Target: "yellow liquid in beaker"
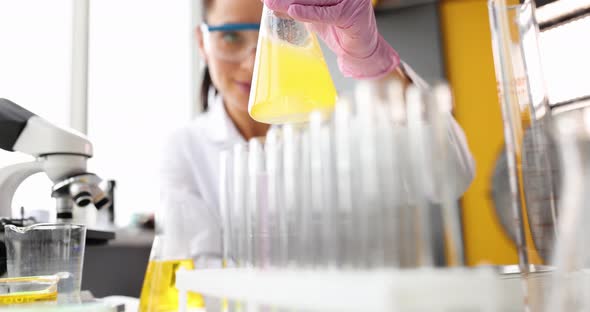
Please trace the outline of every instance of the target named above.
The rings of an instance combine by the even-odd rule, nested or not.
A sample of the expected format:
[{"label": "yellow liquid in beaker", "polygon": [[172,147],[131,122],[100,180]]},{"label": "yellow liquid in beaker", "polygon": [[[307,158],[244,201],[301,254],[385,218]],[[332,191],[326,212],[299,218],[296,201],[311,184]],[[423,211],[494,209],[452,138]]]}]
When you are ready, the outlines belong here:
[{"label": "yellow liquid in beaker", "polygon": [[[139,312],[155,312],[176,311],[179,309],[178,302],[178,291],[175,285],[176,281],[175,274],[178,269],[183,268],[189,270],[194,269],[193,259],[183,260],[150,261],[147,270],[141,294]],[[188,303],[187,308],[191,309],[204,307],[203,299],[201,295],[193,293],[188,293]]]},{"label": "yellow liquid in beaker", "polygon": [[41,276],[37,277],[27,277],[5,278],[0,279],[0,306],[5,305],[31,304],[32,303],[48,301],[56,301],[58,296],[57,285],[59,278],[56,276]]},{"label": "yellow liquid in beaker", "polygon": [[318,110],[328,114],[333,110],[337,97],[337,93],[323,56],[321,49],[315,35],[311,35],[306,46],[297,46],[266,37],[262,37],[259,45],[253,81],[253,87],[250,99],[249,111],[252,118],[260,122],[272,124],[298,123],[307,121],[311,112]]},{"label": "yellow liquid in beaker", "polygon": [[28,292],[0,295],[0,306],[4,305],[27,304],[38,302],[47,301],[56,301],[58,294],[56,290],[49,292]]}]

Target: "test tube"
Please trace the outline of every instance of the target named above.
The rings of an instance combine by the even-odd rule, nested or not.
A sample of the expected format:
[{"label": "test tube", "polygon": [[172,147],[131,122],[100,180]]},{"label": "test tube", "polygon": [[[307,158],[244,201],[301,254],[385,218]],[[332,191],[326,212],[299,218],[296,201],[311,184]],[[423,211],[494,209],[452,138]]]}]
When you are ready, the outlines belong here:
[{"label": "test tube", "polygon": [[337,267],[337,248],[335,238],[336,238],[334,225],[333,204],[333,199],[332,161],[331,157],[332,153],[330,128],[324,125],[324,118],[321,112],[313,112],[310,117],[310,127],[311,175],[312,213],[314,233],[317,239],[314,241],[316,258],[315,265],[322,266]]},{"label": "test tube", "polygon": [[413,225],[415,226],[415,243],[417,247],[417,255],[416,264],[419,266],[434,266],[433,248],[431,228],[432,224],[431,220],[430,205],[428,199],[428,186],[432,184],[428,163],[425,159],[426,129],[424,121],[424,105],[421,90],[417,87],[413,86],[408,88],[406,95],[408,118],[408,138],[409,156],[412,173],[409,177],[411,180],[409,184],[411,186],[410,197],[411,204],[415,204],[415,221]]},{"label": "test tube", "polygon": [[310,145],[311,187],[311,222],[312,232],[315,239],[311,241],[313,244],[313,265],[319,265],[324,260],[323,248],[327,248],[327,242],[322,229],[323,213],[324,208],[323,203],[324,190],[325,186],[322,179],[322,151],[322,142],[321,138],[322,124],[322,117],[320,113],[315,112],[310,115],[309,129]]},{"label": "test tube", "polygon": [[248,254],[248,258],[255,268],[264,268],[268,266],[268,240],[266,194],[266,177],[264,174],[264,156],[262,139],[258,138],[254,138],[249,141],[248,174],[248,201],[247,230],[249,239]]},{"label": "test tube", "polygon": [[250,266],[248,251],[249,242],[247,228],[248,230],[248,207],[246,197],[247,189],[248,163],[248,153],[246,144],[239,143],[234,145],[232,154],[233,158],[232,191],[232,206],[234,219],[235,233],[234,237],[236,250],[236,265],[239,267],[246,267]]},{"label": "test tube", "polygon": [[[234,214],[233,203],[233,169],[233,157],[230,151],[222,151],[220,154],[220,168],[219,191],[219,196],[220,214],[222,222],[223,268],[231,268],[236,266],[237,262],[237,257],[236,234],[237,236],[235,222],[238,220]],[[238,311],[238,306],[235,301],[223,299],[227,307],[226,312],[234,312]]]},{"label": "test tube", "polygon": [[336,185],[336,219],[338,223],[336,227],[337,235],[339,239],[337,246],[338,250],[339,266],[345,268],[351,268],[355,266],[355,260],[354,258],[357,253],[355,246],[355,239],[353,223],[354,219],[353,210],[352,144],[351,139],[352,134],[351,127],[352,123],[351,104],[347,98],[341,98],[337,104],[335,109],[333,122],[334,132],[336,175],[335,183]]},{"label": "test tube", "polygon": [[[378,151],[377,155],[379,178],[379,186],[381,190],[381,206],[383,233],[382,247],[385,267],[400,267],[399,250],[399,245],[402,238],[400,231],[401,222],[400,221],[400,214],[402,187],[402,177],[398,163],[398,154],[405,152],[402,145],[401,147],[396,140],[396,119],[402,118],[392,114],[393,107],[404,106],[403,96],[394,98],[388,93],[386,98],[380,105],[383,112],[377,115],[377,138],[376,136]],[[387,88],[391,87],[388,83],[382,87]]]},{"label": "test tube", "polygon": [[402,267],[406,268],[415,266],[417,262],[416,234],[415,217],[416,216],[415,205],[411,199],[413,191],[412,189],[413,185],[411,180],[412,170],[412,166],[410,160],[408,130],[408,118],[404,87],[401,82],[395,81],[391,81],[386,87],[388,110],[387,115],[390,116],[392,129],[392,142],[391,144],[394,148],[394,153],[391,160],[395,174],[391,180],[391,184],[394,201],[391,208],[395,211],[390,211],[390,224],[386,227],[394,226],[394,229],[387,232],[387,235],[392,235],[398,239],[386,243],[387,263],[390,265]]},{"label": "test tube", "polygon": [[[232,210],[231,214],[232,222],[231,222],[233,230],[232,245],[235,251],[235,265],[240,268],[251,267],[252,263],[249,260],[247,251],[250,245],[247,229],[248,209],[247,201],[248,181],[248,148],[246,144],[242,143],[234,144],[231,155],[232,159],[231,190],[232,188],[231,199],[231,206]],[[245,310],[244,302],[228,301],[228,312]]]},{"label": "test tube", "polygon": [[313,267],[314,263],[315,255],[314,229],[312,204],[311,175],[311,146],[309,129],[302,129],[301,136],[301,150],[300,159],[301,167],[299,175],[300,183],[300,195],[301,199],[299,212],[298,233],[300,237],[300,247],[298,264],[304,267]]},{"label": "test tube", "polygon": [[457,192],[456,172],[453,172],[454,165],[451,160],[452,156],[448,144],[448,139],[449,123],[453,104],[451,92],[447,85],[440,84],[433,89],[428,101],[429,113],[429,119],[432,126],[433,148],[433,153],[438,156],[432,159],[436,161],[432,166],[434,175],[435,189],[435,194],[441,203],[443,223],[443,231],[445,239],[445,247],[447,263],[450,266],[464,266],[464,261],[463,244],[459,209],[456,196]]},{"label": "test tube", "polygon": [[380,105],[378,96],[379,90],[375,82],[362,82],[357,85],[356,92],[356,99],[358,111],[357,122],[359,160],[358,165],[360,169],[359,176],[361,183],[359,196],[361,200],[360,205],[356,207],[358,214],[358,218],[361,241],[361,246],[362,254],[366,256],[361,266],[370,267],[381,267],[384,263],[383,244],[384,246],[383,228],[381,212],[382,204],[380,193],[377,153],[377,139],[376,116]]},{"label": "test tube", "polygon": [[231,164],[231,154],[227,151],[222,151],[220,154],[220,167],[219,190],[219,196],[220,214],[222,222],[222,234],[223,250],[222,248],[223,256],[224,266],[233,266],[234,260],[235,258],[233,254],[234,250],[233,241],[233,235],[232,231],[233,227],[232,222],[232,212],[233,210],[231,198],[232,194],[231,187],[231,178],[230,174],[232,173]]},{"label": "test tube", "polygon": [[299,256],[302,249],[300,237],[297,236],[300,222],[301,198],[301,168],[300,159],[301,151],[299,131],[293,124],[288,124],[283,126],[283,158],[284,182],[283,186],[284,204],[284,218],[281,219],[281,230],[286,231],[286,235],[282,237],[281,250],[281,257],[283,262],[289,266],[294,266]]},{"label": "test tube", "polygon": [[283,192],[282,181],[282,165],[281,132],[280,128],[275,126],[270,129],[267,134],[265,143],[266,169],[268,180],[268,213],[270,253],[270,265],[274,267],[280,267],[285,265],[282,253],[283,248],[282,244],[286,244],[285,237],[286,233],[285,224],[285,211],[283,207],[282,192]]}]

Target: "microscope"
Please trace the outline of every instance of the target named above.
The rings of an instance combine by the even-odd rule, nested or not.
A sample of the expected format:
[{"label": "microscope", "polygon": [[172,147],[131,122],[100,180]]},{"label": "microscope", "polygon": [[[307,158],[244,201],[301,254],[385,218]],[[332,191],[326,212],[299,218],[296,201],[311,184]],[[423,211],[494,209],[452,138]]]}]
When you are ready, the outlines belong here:
[{"label": "microscope", "polygon": [[[93,156],[93,146],[84,135],[58,127],[12,102],[5,99],[0,99],[0,148],[9,151],[18,151],[35,157],[35,161],[0,168],[0,218],[12,219],[12,203],[14,194],[23,181],[32,175],[43,171],[54,184],[51,191],[51,195],[55,200],[56,204],[57,222],[72,222],[74,209],[87,207],[106,208],[111,205],[111,200],[101,186],[102,181],[97,175],[87,172],[87,160]],[[114,233],[105,231],[88,230],[87,236],[89,240],[106,241],[114,238]]]}]

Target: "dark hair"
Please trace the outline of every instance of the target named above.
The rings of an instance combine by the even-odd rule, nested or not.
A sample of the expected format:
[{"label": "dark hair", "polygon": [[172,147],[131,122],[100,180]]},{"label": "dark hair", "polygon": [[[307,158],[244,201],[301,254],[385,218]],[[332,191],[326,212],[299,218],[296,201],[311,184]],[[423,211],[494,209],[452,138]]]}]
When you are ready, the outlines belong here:
[{"label": "dark hair", "polygon": [[[210,74],[208,67],[205,67],[204,70],[203,77],[201,85],[201,102],[203,107],[203,111],[206,112],[209,107],[209,90],[215,87],[212,82]],[[206,12],[211,6],[213,0],[203,0],[203,21],[206,21]]]},{"label": "dark hair", "polygon": [[212,82],[208,67],[205,67],[201,86],[201,101],[203,108],[204,112],[208,111],[209,105],[209,91],[211,88],[215,88],[215,87]]}]

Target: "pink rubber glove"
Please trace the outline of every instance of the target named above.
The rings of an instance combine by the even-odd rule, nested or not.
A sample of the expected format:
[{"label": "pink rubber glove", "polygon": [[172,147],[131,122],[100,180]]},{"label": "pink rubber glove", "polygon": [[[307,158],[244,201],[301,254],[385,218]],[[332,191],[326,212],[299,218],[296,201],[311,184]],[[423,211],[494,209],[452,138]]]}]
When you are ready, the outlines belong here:
[{"label": "pink rubber glove", "polygon": [[263,0],[267,7],[275,11],[287,14],[294,19],[310,23],[313,29],[337,55],[340,70],[345,76],[359,79],[368,78],[379,78],[390,73],[400,65],[400,59],[398,54],[382,37],[378,31],[371,0]]}]

